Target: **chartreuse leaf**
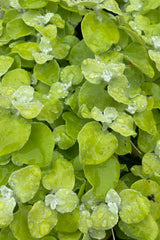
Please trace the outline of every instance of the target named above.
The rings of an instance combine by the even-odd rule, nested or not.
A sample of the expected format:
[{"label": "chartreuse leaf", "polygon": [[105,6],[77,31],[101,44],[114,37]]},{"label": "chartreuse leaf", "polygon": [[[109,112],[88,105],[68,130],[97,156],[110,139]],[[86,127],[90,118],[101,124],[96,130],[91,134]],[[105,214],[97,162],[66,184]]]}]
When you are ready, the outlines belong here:
[{"label": "chartreuse leaf", "polygon": [[42,98],[44,99],[40,99],[40,101],[43,105],[43,107],[41,111],[37,117],[38,120],[42,120],[42,121],[44,120],[50,123],[53,123],[54,120],[58,119],[62,112],[63,108],[63,103],[58,99],[54,99]]},{"label": "chartreuse leaf", "polygon": [[159,7],[160,6],[160,2],[159,1],[155,1],[151,0],[150,1],[148,0],[144,2],[143,6],[143,10],[146,11],[153,9],[155,9]]},{"label": "chartreuse leaf", "polygon": [[0,166],[0,177],[1,175],[0,182],[0,186],[3,185],[7,185],[10,174],[16,170],[20,168],[16,166],[11,162],[3,166]]},{"label": "chartreuse leaf", "polygon": [[57,27],[53,24],[49,24],[47,25],[44,27],[43,27],[39,25],[38,25],[35,27],[37,31],[41,33],[43,36],[47,38],[51,41],[55,39],[57,35]]},{"label": "chartreuse leaf", "polygon": [[157,236],[159,231],[157,223],[155,221],[151,215],[147,215],[141,222],[137,223],[128,224],[124,222],[120,221],[119,224],[120,229],[128,236],[134,239],[143,240],[155,240]]},{"label": "chartreuse leaf", "polygon": [[71,162],[68,161],[60,158],[61,159],[57,159],[53,164],[53,165],[52,169],[51,169],[45,173],[42,179],[42,183],[45,188],[54,192],[55,192],[60,189],[63,188],[71,190],[73,189],[75,182],[74,169],[71,163]]},{"label": "chartreuse leaf", "polygon": [[156,155],[153,153],[147,153],[143,156],[142,161],[142,170],[144,174],[148,175],[152,175],[154,173],[152,172],[160,173],[160,158]]},{"label": "chartreuse leaf", "polygon": [[117,2],[114,0],[104,0],[101,4],[100,2],[100,6],[104,9],[108,10],[119,15],[122,15],[122,13],[119,7]]},{"label": "chartreuse leaf", "polygon": [[54,39],[51,43],[52,48],[52,52],[51,52],[53,56],[57,59],[61,59],[65,58],[68,54],[70,49],[70,45],[67,44],[62,41],[62,39],[59,39],[58,38]]},{"label": "chartreuse leaf", "polygon": [[91,112],[91,116],[94,120],[99,121],[101,121],[103,123],[109,124],[113,122],[118,116],[118,112],[117,112],[116,108],[112,107],[106,107],[102,113],[97,107],[93,107],[95,108],[92,108]]},{"label": "chartreuse leaf", "polygon": [[[30,239],[31,240],[36,240],[31,235],[28,228],[28,213],[31,208],[31,206],[22,205],[19,209],[14,215],[14,219],[9,226],[14,236],[17,240],[26,240]],[[22,227],[19,227],[20,226]]]},{"label": "chartreuse leaf", "polygon": [[81,83],[83,79],[83,74],[82,76],[81,70],[78,66],[74,65],[70,65],[65,67],[61,70],[60,74],[60,78],[62,82],[68,84],[68,83],[72,83],[73,85],[77,85]]},{"label": "chartreuse leaf", "polygon": [[16,18],[18,19],[14,19],[10,21],[6,24],[6,30],[7,34],[13,39],[15,39],[25,36],[30,35],[33,31],[32,27],[27,26],[23,21],[21,18]]},{"label": "chartreuse leaf", "polygon": [[58,213],[58,221],[56,227],[55,225],[55,229],[57,232],[68,233],[72,233],[77,231],[79,226],[78,224],[79,220],[79,208],[77,208],[71,212],[67,213]]},{"label": "chartreuse leaf", "polygon": [[81,199],[82,203],[83,204],[84,204],[87,209],[92,209],[92,208],[97,206],[102,200],[102,199],[96,196],[94,192],[94,188],[92,188],[84,194]]},{"label": "chartreuse leaf", "polygon": [[86,122],[86,120],[80,118],[76,115],[73,113],[69,112],[65,112],[63,115],[63,119],[65,120],[66,124],[66,133],[73,138],[77,139],[78,134],[79,132],[85,124]]},{"label": "chartreuse leaf", "polygon": [[18,53],[23,59],[28,60],[34,60],[33,53],[38,52],[39,50],[39,43],[33,42],[23,42],[25,43],[20,43],[13,46],[12,51],[14,53]]},{"label": "chartreuse leaf", "polygon": [[58,212],[63,213],[72,212],[78,205],[79,201],[78,197],[76,193],[68,189],[62,188],[63,189],[59,189],[55,194],[55,195],[50,194],[45,197],[45,201],[46,205],[51,207],[51,209],[56,209]]},{"label": "chartreuse leaf", "polygon": [[33,165],[25,167],[13,172],[10,176],[8,182],[10,186],[14,191],[19,200],[23,203],[24,203],[32,199],[38,190],[40,182],[41,176],[41,171],[39,167],[35,165]]},{"label": "chartreuse leaf", "polygon": [[[96,53],[104,51],[106,51],[111,47],[113,43],[117,43],[119,39],[119,32],[117,27],[114,22],[114,21],[109,14],[105,14],[102,12],[99,13],[99,16],[97,16],[95,12],[89,12],[84,18],[82,22],[82,31],[83,37],[86,43],[91,50]],[[95,30],[95,29],[97,29],[96,33]]]},{"label": "chartreuse leaf", "polygon": [[5,74],[2,80],[2,85],[7,87],[11,87],[15,89],[17,89],[22,85],[30,85],[30,78],[28,74],[28,72],[23,69],[19,68],[16,68],[16,69],[9,71]]},{"label": "chartreuse leaf", "polygon": [[82,233],[79,231],[74,232],[76,233],[58,233],[58,236],[59,240],[79,240],[81,236]]},{"label": "chartreuse leaf", "polygon": [[118,141],[118,147],[115,152],[116,152],[116,154],[120,155],[124,155],[132,152],[132,149],[130,137],[127,137],[123,136],[119,133],[118,132],[114,132],[114,134],[116,137]]},{"label": "chartreuse leaf", "polygon": [[0,196],[0,228],[2,228],[6,227],[10,224],[13,219],[13,211],[16,205],[16,201],[15,201],[14,197],[6,197],[2,196],[1,198]]},{"label": "chartreuse leaf", "polygon": [[150,201],[150,213],[155,220],[159,219],[160,215],[160,185],[154,181],[150,180],[142,179],[137,181],[132,184],[131,188],[137,191],[138,191]]},{"label": "chartreuse leaf", "polygon": [[16,90],[12,96],[12,103],[14,107],[18,110],[23,117],[28,119],[35,118],[40,112],[43,107],[43,106],[40,101],[35,101],[33,100],[34,88],[30,86],[22,85]]},{"label": "chartreuse leaf", "polygon": [[159,137],[158,135],[151,135],[147,132],[143,131],[144,130],[139,129],[138,140],[138,145],[139,149],[143,151],[144,152],[152,152],[154,149],[157,141]]},{"label": "chartreuse leaf", "polygon": [[6,56],[0,55],[0,77],[6,73],[11,66],[13,64],[14,60],[12,57],[8,56]]},{"label": "chartreuse leaf", "polygon": [[59,66],[56,60],[52,60],[43,64],[36,64],[34,68],[34,75],[37,79],[50,86],[54,83],[58,81],[59,77]]},{"label": "chartreuse leaf", "polygon": [[70,52],[69,56],[69,60],[71,64],[80,65],[83,60],[89,58],[94,58],[94,56],[93,52],[89,49],[84,40],[83,38],[82,40],[73,46]]},{"label": "chartreuse leaf", "polygon": [[111,156],[115,151],[118,145],[118,143],[116,137],[111,133],[105,133],[101,131],[101,125],[97,122],[90,122],[86,124],[85,124],[83,128],[81,130],[78,135],[79,151],[80,162],[83,164],[88,164],[86,165],[94,164],[98,164],[104,162],[111,157]]},{"label": "chartreuse leaf", "polygon": [[157,156],[160,157],[160,140],[158,140],[155,147],[154,151]]},{"label": "chartreuse leaf", "polygon": [[82,233],[86,233],[86,235],[89,229],[92,225],[91,215],[89,211],[88,212],[87,207],[86,209],[83,203],[81,206],[80,204],[80,214],[79,225],[79,229]]},{"label": "chartreuse leaf", "polygon": [[4,240],[2,239],[9,240],[16,240],[16,239],[13,235],[10,229],[8,228],[10,227],[5,227],[7,228],[3,228],[0,233],[0,240]]},{"label": "chartreuse leaf", "polygon": [[149,200],[145,197],[139,192],[135,190],[131,189],[125,189],[120,192],[121,202],[120,212],[119,212],[121,220],[129,225],[133,223],[138,223],[142,221],[148,214],[150,211],[150,204]]},{"label": "chartreuse leaf", "polygon": [[2,156],[18,150],[18,149],[22,148],[27,141],[30,135],[31,131],[31,127],[30,123],[25,120],[25,119],[18,117],[14,115],[11,115],[9,111],[5,110],[1,110],[0,113],[0,156]]},{"label": "chartreuse leaf", "polygon": [[92,222],[92,227],[98,230],[107,230],[112,228],[117,224],[118,220],[118,212],[111,211],[108,205],[104,203],[102,203],[96,207],[93,211],[91,216]]},{"label": "chartreuse leaf", "polygon": [[57,215],[56,211],[49,208],[50,207],[45,206],[45,203],[42,201],[38,201],[33,205],[31,209],[28,213],[28,227],[32,237],[39,238],[40,238],[48,234],[56,224],[57,222]]},{"label": "chartreuse leaf", "polygon": [[156,50],[149,50],[148,52],[151,59],[156,63],[156,68],[157,66],[158,71],[160,71],[160,60],[159,56],[160,52]]},{"label": "chartreuse leaf", "polygon": [[48,1],[49,0],[28,0],[30,1],[26,0],[18,0],[20,5],[22,6],[22,8],[32,9],[41,8],[45,7],[47,5]]},{"label": "chartreuse leaf", "polygon": [[[98,85],[92,84],[86,81],[82,86],[79,92],[78,103],[79,103],[79,107],[83,105],[83,104],[87,104],[86,105],[90,111],[93,107],[97,106],[96,107],[103,111],[106,107],[106,106],[110,104],[112,100],[107,91],[105,91],[105,85],[101,84]],[[102,97],[99,97],[100,96]]]},{"label": "chartreuse leaf", "polygon": [[112,80],[109,84],[108,88],[108,92],[116,101],[126,104],[130,103],[129,102],[127,90],[128,87],[129,89],[129,86],[127,78],[123,75],[119,76],[121,77]]},{"label": "chartreuse leaf", "polygon": [[133,124],[133,118],[129,115],[124,112],[123,113],[119,113],[118,117],[116,118],[114,122],[109,125],[109,127],[115,131],[116,132],[117,132],[126,137],[133,135],[136,135],[136,132],[134,131]]},{"label": "chartreuse leaf", "polygon": [[155,77],[154,76],[154,71],[152,67],[149,62],[147,52],[145,48],[141,45],[138,43],[131,43],[125,48],[124,53],[124,55],[126,59],[130,61],[146,75],[151,78]]},{"label": "chartreuse leaf", "polygon": [[144,90],[146,95],[151,95],[153,98],[154,99],[154,103],[153,108],[160,108],[160,87],[156,84],[152,82],[146,82],[142,85],[142,89]]},{"label": "chartreuse leaf", "polygon": [[36,164],[41,167],[45,167],[46,166],[51,162],[53,149],[55,144],[53,135],[51,131],[48,126],[44,124],[39,122],[32,123],[32,125],[31,134],[29,139],[23,147],[18,151],[13,153],[12,157],[13,157],[15,161],[29,165]]},{"label": "chartreuse leaf", "polygon": [[[97,84],[101,83],[102,79],[103,79],[102,74],[103,76],[103,72],[104,72],[106,67],[104,63],[99,61],[96,59],[92,59],[88,58],[83,61],[81,66],[82,72],[84,76],[89,82],[93,84]],[[108,77],[111,77],[111,72],[110,75],[108,73]]]},{"label": "chartreuse leaf", "polygon": [[[94,187],[93,190],[93,191],[97,197],[104,198],[106,194],[109,190],[111,188],[115,188],[118,182],[120,174],[120,167],[119,163],[115,157],[113,155],[112,157],[103,163],[95,165],[85,165],[84,168],[84,172],[86,177],[90,184]],[[114,172],[113,170],[114,168]]]},{"label": "chartreuse leaf", "polygon": [[134,120],[137,126],[141,129],[147,132],[152,135],[156,135],[157,133],[156,123],[155,122],[152,111],[142,111],[144,112],[139,112],[138,114],[138,112],[134,114]]},{"label": "chartreuse leaf", "polygon": [[66,129],[65,125],[59,125],[59,126],[55,128],[53,133],[55,141],[56,144],[58,145],[60,149],[64,149],[65,150],[73,146],[75,142],[75,141],[76,140],[71,137],[66,133]]}]

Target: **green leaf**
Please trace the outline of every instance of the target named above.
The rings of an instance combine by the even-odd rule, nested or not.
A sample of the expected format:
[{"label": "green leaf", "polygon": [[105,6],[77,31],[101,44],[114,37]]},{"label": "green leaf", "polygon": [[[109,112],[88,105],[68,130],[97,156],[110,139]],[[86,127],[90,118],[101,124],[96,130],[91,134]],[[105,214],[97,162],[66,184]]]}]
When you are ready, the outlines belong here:
[{"label": "green leaf", "polygon": [[23,69],[19,68],[16,68],[16,69],[9,71],[5,74],[2,80],[2,85],[7,87],[11,87],[15,89],[17,89],[22,85],[30,85],[30,78],[28,74],[28,72]]},{"label": "green leaf", "polygon": [[135,190],[131,189],[125,189],[120,192],[121,202],[120,212],[119,212],[121,220],[129,225],[133,223],[138,223],[140,222],[149,214],[150,210],[150,205],[149,200],[145,197],[139,192]]},{"label": "green leaf", "polygon": [[146,95],[151,95],[153,98],[154,99],[154,103],[153,108],[160,108],[160,87],[158,86],[159,85],[151,82],[146,82],[142,85],[142,89],[144,90]]},{"label": "green leaf", "polygon": [[70,65],[65,67],[61,70],[60,77],[60,78],[62,82],[67,84],[72,83],[73,85],[77,85],[81,83],[83,79],[83,76],[81,70],[78,66],[74,65]]},{"label": "green leaf", "polygon": [[63,115],[63,119],[65,120],[66,124],[66,133],[73,138],[77,139],[78,134],[84,125],[85,125],[86,121],[86,120],[79,118],[78,116],[71,112],[65,112]]},{"label": "green leaf", "polygon": [[61,114],[63,109],[63,105],[61,101],[58,99],[49,99],[43,98],[45,99],[40,99],[40,101],[43,105],[43,107],[41,111],[37,117],[37,119],[42,121],[44,120],[50,123],[53,123],[54,120],[58,119]]},{"label": "green leaf", "polygon": [[141,45],[138,43],[131,43],[125,48],[124,53],[125,58],[135,65],[138,68],[146,75],[151,78],[155,77],[154,76],[154,71],[151,65],[150,64],[147,52],[145,48]]},{"label": "green leaf", "polygon": [[51,169],[45,173],[42,179],[42,183],[45,188],[54,192],[58,191],[58,190],[63,188],[71,190],[73,189],[75,182],[74,169],[71,163],[71,162],[68,161],[64,159],[57,159],[53,164],[53,165],[52,169]]},{"label": "green leaf", "polygon": [[148,152],[152,152],[154,149],[157,141],[159,137],[158,135],[151,135],[147,132],[143,131],[144,130],[139,129],[138,140],[138,146],[140,150],[146,153]]},{"label": "green leaf", "polygon": [[41,171],[39,167],[35,165],[30,165],[32,166],[28,166],[14,172],[10,175],[8,182],[10,186],[15,192],[15,193],[18,198],[23,203],[27,202],[34,197],[34,196],[38,190],[40,182],[41,176]]},{"label": "green leaf", "polygon": [[130,138],[131,137],[127,137],[123,136],[120,134],[116,132],[114,132],[114,134],[116,137],[118,141],[118,147],[115,152],[116,152],[116,154],[120,155],[124,155],[132,152],[132,148]]},{"label": "green leaf", "polygon": [[[14,236],[17,240],[35,240],[37,239],[33,238],[29,232],[28,225],[28,213],[31,207],[29,206],[22,205],[19,209],[14,215],[14,221],[11,222],[10,226],[9,226]],[[19,227],[20,226],[22,227]]]},{"label": "green leaf", "polygon": [[68,135],[67,136],[66,129],[65,125],[59,125],[59,126],[55,128],[53,133],[56,145],[57,143],[60,149],[64,149],[64,150],[68,149],[74,145],[75,143],[75,139],[74,139]]},{"label": "green leaf", "polygon": [[36,30],[39,32],[45,37],[49,40],[51,41],[55,40],[55,39],[57,35],[57,27],[53,24],[49,24],[47,25],[44,27],[43,27],[39,25],[35,26]]},{"label": "green leaf", "polygon": [[149,11],[147,10],[151,11],[150,10],[158,8],[160,6],[160,2],[158,1],[150,0],[146,0],[148,1],[145,1],[143,5],[143,10],[145,11]]},{"label": "green leaf", "polygon": [[6,31],[9,36],[13,39],[16,39],[24,36],[31,35],[29,34],[33,33],[33,29],[25,24],[22,19],[18,18],[16,19],[14,19],[10,21],[6,24]]},{"label": "green leaf", "polygon": [[80,65],[83,60],[89,58],[94,58],[94,56],[93,52],[89,49],[84,40],[83,38],[82,40],[73,46],[70,52],[69,56],[69,60],[71,64]]},{"label": "green leaf", "polygon": [[141,240],[155,240],[158,234],[159,228],[158,230],[158,226],[154,219],[149,215],[147,215],[142,221],[138,223],[128,224],[125,223],[121,221],[119,222],[119,226],[122,231],[128,236],[134,239]]},{"label": "green leaf", "polygon": [[118,210],[116,213],[112,212],[108,205],[104,203],[102,203],[94,209],[91,216],[92,222],[92,227],[98,230],[107,230],[112,228],[117,224],[118,220]]},{"label": "green leaf", "polygon": [[13,64],[14,60],[12,57],[0,55],[0,77],[6,73],[11,66]]},{"label": "green leaf", "polygon": [[10,229],[9,228],[8,226],[7,228],[3,228],[0,233],[0,240],[5,240],[3,239],[8,240],[16,240],[16,239],[13,235]]},{"label": "green leaf", "polygon": [[128,87],[129,89],[128,82],[127,78],[123,75],[120,76],[120,77],[113,80],[109,83],[108,89],[108,93],[117,101],[125,104],[129,103],[128,95],[127,91]]},{"label": "green leaf", "polygon": [[46,6],[48,2],[48,0],[18,0],[20,5],[22,6],[22,8],[34,9],[38,8],[42,8]]},{"label": "green leaf", "polygon": [[58,233],[58,236],[59,240],[79,240],[81,236],[81,232],[79,231],[74,232],[76,233]]},{"label": "green leaf", "polygon": [[17,45],[13,46],[12,51],[14,53],[18,53],[23,59],[28,60],[34,60],[33,53],[37,52],[38,50],[39,52],[39,43],[33,42],[24,42],[26,43],[15,44]]},{"label": "green leaf", "polygon": [[132,184],[131,188],[136,190],[137,191],[138,191],[150,201],[150,213],[155,220],[159,219],[160,215],[160,188],[159,184],[154,181],[150,180],[142,179],[137,181]]},{"label": "green leaf", "polygon": [[94,192],[96,196],[101,198],[105,198],[106,194],[109,190],[111,188],[115,188],[118,182],[120,174],[120,167],[119,163],[115,157],[113,156],[105,162],[100,164],[94,165],[85,165],[84,168],[84,172],[87,179],[94,188],[93,189]]},{"label": "green leaf", "polygon": [[45,167],[46,166],[51,162],[52,158],[52,154],[54,147],[55,144],[53,135],[50,129],[44,124],[39,122],[32,123],[31,134],[29,139],[23,147],[18,151],[13,153],[12,156],[13,157],[15,161],[29,165],[36,164],[41,167]]},{"label": "green leaf", "polygon": [[153,153],[147,153],[143,156],[142,161],[142,170],[144,174],[148,175],[152,175],[154,173],[152,172],[160,173],[160,158]]},{"label": "green leaf", "polygon": [[77,231],[79,226],[78,227],[79,217],[79,209],[77,208],[70,213],[58,213],[58,221],[56,227],[55,225],[55,229],[57,232],[68,233],[72,233]]},{"label": "green leaf", "polygon": [[[93,107],[97,106],[95,107],[99,108],[102,112],[106,107],[106,106],[110,104],[112,100],[111,98],[105,89],[105,85],[101,84],[98,85],[92,84],[86,81],[82,86],[80,90],[79,95],[78,101],[79,103],[79,107],[83,105],[84,104],[86,104],[90,111]],[[100,96],[102,97],[99,97]]]},{"label": "green leaf", "polygon": [[20,168],[16,166],[11,162],[3,166],[0,166],[0,177],[1,175],[0,180],[0,186],[3,185],[7,185],[10,174],[16,170]]},{"label": "green leaf", "polygon": [[116,118],[114,122],[109,125],[109,127],[115,131],[116,132],[117,132],[126,137],[133,135],[136,135],[136,132],[134,131],[133,124],[133,118],[129,115],[124,112],[123,113],[119,113],[118,117]]},{"label": "green leaf", "polygon": [[79,146],[80,162],[83,164],[88,164],[86,165],[93,164],[98,164],[104,162],[112,156],[112,155],[115,151],[118,145],[118,143],[116,137],[111,133],[106,133],[102,132],[101,127],[101,125],[97,122],[90,122],[86,124],[85,124],[83,128],[81,130],[78,135],[78,140]]},{"label": "green leaf", "polygon": [[[119,32],[117,27],[114,22],[114,21],[109,14],[104,14],[103,12],[99,12],[99,16],[95,15],[97,14],[93,12],[89,12],[84,18],[82,22],[82,31],[83,37],[86,43],[91,50],[96,53],[104,51],[106,51],[111,47],[113,43],[117,43],[119,39]],[[95,29],[97,29],[96,31],[95,33]]]},{"label": "green leaf", "polygon": [[16,205],[16,201],[15,201],[14,197],[0,197],[0,228],[3,228],[8,226],[13,220],[13,211]]},{"label": "green leaf", "polygon": [[31,124],[24,119],[19,117],[14,116],[16,115],[12,115],[7,111],[1,110],[0,113],[0,156],[2,156],[18,150],[18,149],[22,148],[27,141],[30,135],[31,131]]},{"label": "green leaf", "polygon": [[147,132],[152,135],[156,135],[157,133],[156,123],[155,122],[152,111],[145,111],[143,112],[135,113],[134,116],[134,120],[137,126],[141,129]]},{"label": "green leaf", "polygon": [[52,61],[47,62],[44,64],[36,64],[34,67],[34,75],[37,79],[50,86],[54,83],[58,81],[59,77],[59,66],[56,60],[50,60]]},{"label": "green leaf", "polygon": [[33,205],[31,209],[28,213],[28,227],[32,237],[39,238],[40,238],[48,234],[56,224],[57,222],[57,214],[55,210],[53,210],[46,206],[45,205],[43,201],[38,201]]}]

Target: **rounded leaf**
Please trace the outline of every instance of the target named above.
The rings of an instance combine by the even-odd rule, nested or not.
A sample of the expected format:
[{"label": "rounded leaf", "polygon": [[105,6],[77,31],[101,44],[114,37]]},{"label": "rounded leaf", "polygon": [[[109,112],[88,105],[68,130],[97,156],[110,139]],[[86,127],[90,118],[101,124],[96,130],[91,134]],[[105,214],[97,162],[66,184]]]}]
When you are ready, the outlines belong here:
[{"label": "rounded leaf", "polygon": [[54,83],[58,81],[59,77],[59,66],[56,60],[52,60],[48,62],[47,62],[44,64],[36,64],[34,68],[34,75],[37,79],[50,86]]},{"label": "rounded leaf", "polygon": [[[113,43],[117,43],[119,39],[119,33],[118,29],[110,15],[102,12],[99,13],[99,17],[95,12],[89,12],[84,18],[82,22],[82,31],[83,37],[86,43],[91,50],[96,53],[104,51],[106,51],[111,47]],[[96,28],[96,32],[95,30]]]},{"label": "rounded leaf", "polygon": [[16,195],[20,200],[23,204],[31,199],[32,199],[38,190],[40,182],[41,176],[41,171],[39,167],[34,165],[32,165],[20,169],[12,173],[9,178],[8,182],[10,186],[14,191]]},{"label": "rounded leaf", "polygon": [[18,150],[18,149],[22,148],[27,141],[30,135],[31,131],[31,127],[30,123],[25,120],[25,119],[9,114],[9,112],[5,111],[0,111],[0,156],[2,156]]},{"label": "rounded leaf", "polygon": [[18,151],[13,153],[12,156],[13,157],[15,161],[29,165],[30,165],[34,164],[39,166],[40,167],[44,167],[48,165],[51,162],[52,158],[52,154],[54,147],[55,144],[53,134],[47,125],[44,124],[39,122],[36,122],[32,123],[31,133],[30,137],[24,146]]},{"label": "rounded leaf", "polygon": [[106,194],[109,190],[111,188],[115,188],[118,182],[120,174],[120,167],[119,163],[115,157],[113,155],[112,157],[103,163],[95,165],[85,165],[84,168],[84,172],[86,177],[90,184],[94,187],[93,190],[96,196],[101,198],[105,198]]},{"label": "rounded leaf", "polygon": [[40,238],[48,234],[56,224],[57,222],[57,214],[55,210],[53,210],[46,206],[45,205],[43,201],[38,201],[33,205],[31,209],[28,213],[28,227],[32,237],[36,238]]},{"label": "rounded leaf", "polygon": [[80,161],[83,164],[98,164],[103,162],[110,158],[111,156],[115,151],[117,147],[118,143],[116,137],[111,133],[105,133],[101,131],[101,125],[97,122],[90,122],[84,125],[84,126],[79,133],[78,136],[79,147]]},{"label": "rounded leaf", "polygon": [[155,220],[159,219],[160,217],[160,185],[154,181],[151,180],[141,179],[132,184],[131,188],[137,191],[141,192],[141,194],[147,198],[150,202],[150,207],[151,205],[150,212],[150,213]]},{"label": "rounded leaf", "polygon": [[145,197],[139,192],[135,190],[131,189],[125,189],[120,192],[121,202],[120,212],[119,213],[122,220],[124,222],[128,224],[134,223],[138,223],[144,219],[148,214],[150,210],[150,205],[149,200]]}]

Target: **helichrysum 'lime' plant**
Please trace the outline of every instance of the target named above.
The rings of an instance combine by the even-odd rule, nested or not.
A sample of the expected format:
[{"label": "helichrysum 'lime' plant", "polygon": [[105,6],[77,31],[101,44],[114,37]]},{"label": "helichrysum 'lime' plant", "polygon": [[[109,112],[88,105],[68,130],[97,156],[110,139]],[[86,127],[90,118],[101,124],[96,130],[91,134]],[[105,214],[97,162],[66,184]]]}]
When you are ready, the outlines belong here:
[{"label": "helichrysum 'lime' plant", "polygon": [[70,240],[115,239],[160,240],[160,16],[160,1],[156,0],[17,0],[0,0],[0,154],[0,240]]}]

